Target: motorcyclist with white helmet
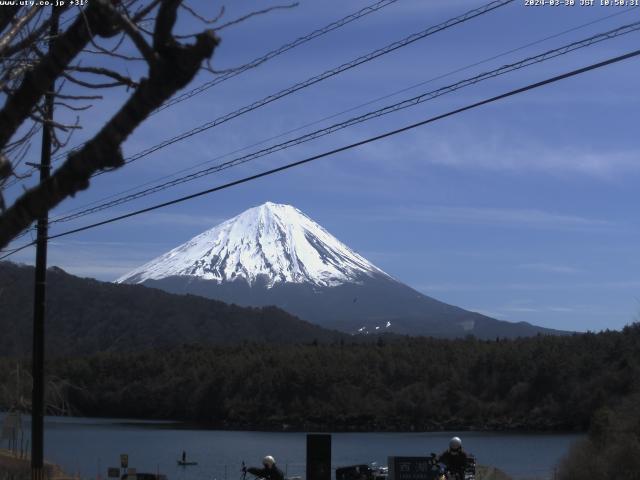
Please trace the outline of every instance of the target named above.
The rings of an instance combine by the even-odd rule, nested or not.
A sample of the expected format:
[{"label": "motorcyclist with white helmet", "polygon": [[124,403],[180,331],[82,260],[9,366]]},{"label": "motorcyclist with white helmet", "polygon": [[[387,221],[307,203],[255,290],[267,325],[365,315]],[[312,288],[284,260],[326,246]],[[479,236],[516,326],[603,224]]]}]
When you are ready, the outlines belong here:
[{"label": "motorcyclist with white helmet", "polygon": [[252,467],[244,469],[246,471],[260,478],[267,480],[284,480],[284,475],[282,471],[277,467],[274,457],[270,455],[266,455],[263,459],[262,463],[264,468],[260,468]]},{"label": "motorcyclist with white helmet", "polygon": [[438,457],[438,462],[443,463],[446,467],[449,473],[453,475],[454,478],[464,479],[465,470],[468,463],[468,455],[462,448],[462,443],[460,437],[452,437],[449,442],[449,448]]}]

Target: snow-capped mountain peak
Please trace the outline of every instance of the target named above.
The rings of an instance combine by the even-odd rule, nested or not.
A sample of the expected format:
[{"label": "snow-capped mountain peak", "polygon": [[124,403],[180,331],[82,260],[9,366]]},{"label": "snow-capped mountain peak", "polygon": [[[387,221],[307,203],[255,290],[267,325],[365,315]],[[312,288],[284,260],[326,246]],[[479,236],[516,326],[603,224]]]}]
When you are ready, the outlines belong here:
[{"label": "snow-capped mountain peak", "polygon": [[187,276],[216,281],[220,283],[242,279],[253,285],[258,280],[270,287],[277,283],[309,283],[319,286],[333,286],[357,281],[363,276],[388,275],[338,240],[319,225],[293,206],[268,202],[244,212],[195,237],[187,242],[119,278],[117,283],[138,283],[175,276]]}]

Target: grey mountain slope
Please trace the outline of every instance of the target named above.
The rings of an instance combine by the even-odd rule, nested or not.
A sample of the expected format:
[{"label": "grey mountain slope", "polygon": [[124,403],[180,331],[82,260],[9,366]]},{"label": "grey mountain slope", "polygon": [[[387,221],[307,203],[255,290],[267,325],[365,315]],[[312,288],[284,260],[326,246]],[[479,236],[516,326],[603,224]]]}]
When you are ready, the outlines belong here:
[{"label": "grey mountain slope", "polygon": [[420,335],[449,338],[471,335],[481,339],[510,338],[540,334],[562,334],[566,332],[542,328],[523,322],[515,323],[497,320],[490,317],[441,302],[422,294],[399,282],[383,276],[369,277],[363,276],[358,283],[347,283],[332,287],[321,287],[304,284],[283,283],[266,288],[258,283],[251,285],[243,281],[227,282],[220,283],[192,277],[174,277],[148,281],[144,285],[175,293],[189,293],[244,306],[258,306],[275,305],[292,314],[325,328],[334,329],[350,333],[375,333],[385,331],[399,334]]}]

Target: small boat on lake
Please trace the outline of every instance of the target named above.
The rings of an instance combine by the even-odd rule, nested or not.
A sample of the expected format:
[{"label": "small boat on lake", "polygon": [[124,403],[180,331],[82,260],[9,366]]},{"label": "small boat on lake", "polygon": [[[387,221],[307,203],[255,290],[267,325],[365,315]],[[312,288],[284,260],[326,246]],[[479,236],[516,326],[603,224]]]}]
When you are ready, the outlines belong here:
[{"label": "small boat on lake", "polygon": [[178,465],[181,466],[188,466],[197,465],[197,462],[193,461],[187,461],[187,456],[186,451],[183,450],[182,454],[181,459],[177,460]]}]

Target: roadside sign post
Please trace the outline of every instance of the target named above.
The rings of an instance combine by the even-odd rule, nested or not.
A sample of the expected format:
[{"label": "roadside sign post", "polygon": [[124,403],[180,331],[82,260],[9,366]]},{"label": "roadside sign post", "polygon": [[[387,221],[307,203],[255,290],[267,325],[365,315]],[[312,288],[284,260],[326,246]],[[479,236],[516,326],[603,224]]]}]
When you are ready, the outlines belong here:
[{"label": "roadside sign post", "polygon": [[331,480],[331,435],[327,434],[307,434],[306,480]]}]

